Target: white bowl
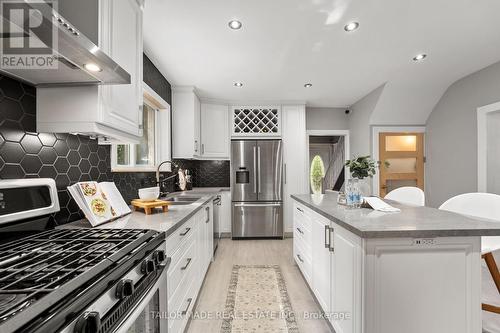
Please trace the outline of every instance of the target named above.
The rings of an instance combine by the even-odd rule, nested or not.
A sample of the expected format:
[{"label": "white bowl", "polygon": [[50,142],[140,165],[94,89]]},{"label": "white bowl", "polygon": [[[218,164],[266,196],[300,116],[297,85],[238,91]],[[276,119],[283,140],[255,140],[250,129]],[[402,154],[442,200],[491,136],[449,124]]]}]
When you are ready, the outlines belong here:
[{"label": "white bowl", "polygon": [[147,200],[151,201],[155,200],[159,197],[160,191],[159,187],[150,187],[148,188],[143,188],[138,190],[139,198],[142,200]]}]

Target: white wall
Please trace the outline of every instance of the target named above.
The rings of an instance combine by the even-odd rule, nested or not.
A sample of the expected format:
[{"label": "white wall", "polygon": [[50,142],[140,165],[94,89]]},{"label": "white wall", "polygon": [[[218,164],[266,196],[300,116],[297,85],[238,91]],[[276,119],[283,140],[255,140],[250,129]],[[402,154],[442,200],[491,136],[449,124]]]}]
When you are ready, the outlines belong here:
[{"label": "white wall", "polygon": [[426,126],[426,153],[427,157],[426,170],[426,188],[427,204],[436,207],[449,198],[460,193],[477,191],[477,108],[500,101],[500,62],[494,64],[457,81],[448,88],[428,118]]},{"label": "white wall", "polygon": [[346,108],[326,108],[306,107],[306,130],[344,130],[348,129],[348,117],[345,113]]},{"label": "white wall", "polygon": [[372,114],[376,107],[380,97],[384,89],[385,85],[382,85],[374,90],[357,102],[351,107],[351,112],[349,116],[348,122],[350,133],[350,153],[351,157],[362,155],[371,155],[371,142],[370,123]]}]

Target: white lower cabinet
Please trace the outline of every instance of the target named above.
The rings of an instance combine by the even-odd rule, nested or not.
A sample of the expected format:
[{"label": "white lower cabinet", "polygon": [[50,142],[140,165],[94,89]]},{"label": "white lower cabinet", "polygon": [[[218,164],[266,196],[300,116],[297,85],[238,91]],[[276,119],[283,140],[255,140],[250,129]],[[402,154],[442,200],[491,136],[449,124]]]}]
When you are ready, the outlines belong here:
[{"label": "white lower cabinet", "polygon": [[[323,311],[328,315],[336,333],[350,333],[361,332],[362,315],[361,311],[362,271],[362,240],[358,237],[295,201],[293,209],[294,229],[294,255],[297,263]],[[302,261],[296,256],[296,250],[304,252],[309,251],[311,262],[309,267],[306,260]]]},{"label": "white lower cabinet", "polygon": [[194,310],[194,306],[206,274],[213,256],[213,213],[212,202],[205,205],[192,217],[167,238],[167,256],[171,257],[171,262],[168,272],[167,288],[168,290],[168,333],[180,333],[184,331],[188,322],[190,313]]},{"label": "white lower cabinet", "polygon": [[[329,221],[318,216],[312,219],[312,240],[311,245],[314,255],[312,265],[312,277],[311,288],[324,312],[330,312],[331,306],[331,291],[332,271],[330,262],[332,261],[332,252],[331,254],[328,241],[329,233]],[[299,206],[295,208],[302,209]]]}]

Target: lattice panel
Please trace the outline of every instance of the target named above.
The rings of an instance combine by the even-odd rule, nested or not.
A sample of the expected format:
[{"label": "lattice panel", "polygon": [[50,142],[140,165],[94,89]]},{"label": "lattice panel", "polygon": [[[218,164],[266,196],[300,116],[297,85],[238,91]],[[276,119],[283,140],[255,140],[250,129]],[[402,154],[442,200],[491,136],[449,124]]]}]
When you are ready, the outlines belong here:
[{"label": "lattice panel", "polygon": [[256,135],[273,136],[280,135],[280,110],[277,108],[233,108],[233,135],[240,136],[258,136]]}]

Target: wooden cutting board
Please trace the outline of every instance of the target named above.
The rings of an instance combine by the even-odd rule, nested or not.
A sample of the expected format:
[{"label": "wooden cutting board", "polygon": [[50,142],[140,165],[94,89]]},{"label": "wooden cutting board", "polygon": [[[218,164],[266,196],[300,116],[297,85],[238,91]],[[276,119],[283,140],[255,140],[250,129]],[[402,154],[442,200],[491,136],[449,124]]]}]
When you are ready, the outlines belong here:
[{"label": "wooden cutting board", "polygon": [[131,205],[133,206],[135,211],[138,211],[139,209],[143,209],[146,215],[148,215],[152,214],[153,210],[157,208],[162,208],[163,213],[168,211],[168,206],[172,203],[168,201],[160,200],[148,201],[139,199],[135,199],[131,201]]}]

